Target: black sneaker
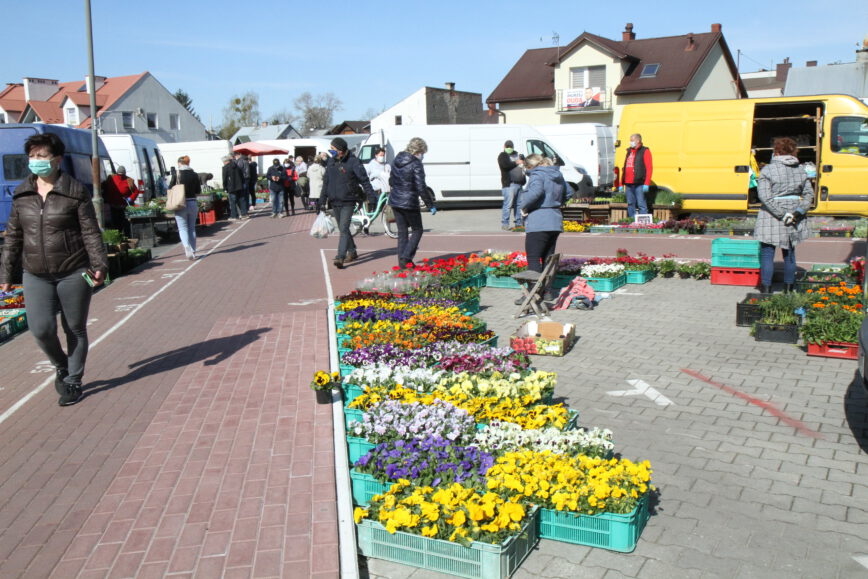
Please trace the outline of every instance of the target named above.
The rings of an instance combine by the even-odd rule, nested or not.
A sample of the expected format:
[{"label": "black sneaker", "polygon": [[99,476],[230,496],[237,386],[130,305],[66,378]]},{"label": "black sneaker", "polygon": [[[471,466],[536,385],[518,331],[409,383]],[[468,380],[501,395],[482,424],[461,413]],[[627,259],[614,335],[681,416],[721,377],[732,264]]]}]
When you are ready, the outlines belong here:
[{"label": "black sneaker", "polygon": [[66,386],[64,380],[68,375],[68,371],[65,369],[57,369],[56,372],[55,384],[55,388],[58,394],[62,395],[66,393]]},{"label": "black sneaker", "polygon": [[333,265],[338,269],[343,269],[344,267],[344,261],[345,260],[337,258],[333,260]]},{"label": "black sneaker", "polygon": [[76,384],[67,384],[66,385],[65,391],[60,397],[58,402],[60,406],[68,406],[77,403],[82,397],[82,390],[80,385]]},{"label": "black sneaker", "polygon": [[346,258],[344,259],[344,263],[350,263],[357,260],[359,255],[355,252],[348,254]]}]

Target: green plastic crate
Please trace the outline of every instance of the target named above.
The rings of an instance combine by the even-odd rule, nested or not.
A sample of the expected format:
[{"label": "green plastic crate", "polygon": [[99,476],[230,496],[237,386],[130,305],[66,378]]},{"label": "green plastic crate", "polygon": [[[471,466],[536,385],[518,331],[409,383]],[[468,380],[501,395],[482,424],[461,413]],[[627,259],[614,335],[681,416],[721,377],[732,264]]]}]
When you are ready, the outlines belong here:
[{"label": "green plastic crate", "polygon": [[342,387],[344,403],[345,406],[349,404],[358,397],[362,395],[363,391],[362,387],[354,384],[343,384]]},{"label": "green plastic crate", "polygon": [[472,579],[501,579],[511,576],[538,542],[538,511],[531,514],[519,533],[498,545],[476,542],[471,543],[468,547],[452,542],[424,537],[400,531],[391,534],[379,523],[366,519],[357,524],[357,533],[359,547],[363,556],[396,562],[415,567]]},{"label": "green plastic crate", "polygon": [[611,292],[627,284],[627,277],[626,273],[618,276],[607,278],[586,278],[587,283],[597,292]]},{"label": "green plastic crate", "polygon": [[657,275],[653,270],[626,270],[626,284],[643,284],[649,282]]},{"label": "green plastic crate", "polygon": [[11,338],[15,333],[15,329],[14,320],[11,318],[0,318],[0,342],[4,341]]},{"label": "green plastic crate", "polygon": [[632,552],[635,548],[639,538],[649,518],[647,493],[632,512],[628,514],[618,514],[604,513],[596,515],[589,515],[545,509],[540,509],[540,527],[539,534],[541,538],[623,552]]},{"label": "green plastic crate", "polygon": [[712,241],[712,259],[711,263],[712,267],[736,268],[752,269],[760,267],[760,241],[747,239],[743,240],[724,238],[717,238]]},{"label": "green plastic crate", "polygon": [[362,422],[364,417],[364,411],[354,408],[349,408],[345,407],[344,410],[345,420],[345,424],[347,428],[349,425],[352,421]]},{"label": "green plastic crate", "polygon": [[345,376],[353,372],[356,368],[357,367],[347,364],[343,363],[339,363],[339,369],[341,376]]},{"label": "green plastic crate", "polygon": [[350,476],[352,487],[352,494],[354,503],[361,506],[367,506],[373,496],[384,493],[390,489],[389,485],[382,483],[369,474],[358,472],[354,469],[350,469]]},{"label": "green plastic crate", "polygon": [[492,274],[487,274],[486,279],[486,287],[510,289],[521,289],[520,284],[510,276],[499,277]]},{"label": "green plastic crate", "polygon": [[479,299],[473,299],[460,303],[458,306],[461,311],[466,315],[474,315],[480,312],[481,310]]},{"label": "green plastic crate", "polygon": [[376,446],[368,441],[367,439],[347,436],[347,440],[349,460],[352,465]]},{"label": "green plastic crate", "polygon": [[450,287],[459,288],[480,288],[486,286],[486,277],[485,273],[480,273],[460,281],[450,284]]},{"label": "green plastic crate", "polygon": [[842,264],[813,264],[810,271],[821,271],[819,272],[828,271],[830,272],[835,271],[841,271],[847,268],[847,264]]}]

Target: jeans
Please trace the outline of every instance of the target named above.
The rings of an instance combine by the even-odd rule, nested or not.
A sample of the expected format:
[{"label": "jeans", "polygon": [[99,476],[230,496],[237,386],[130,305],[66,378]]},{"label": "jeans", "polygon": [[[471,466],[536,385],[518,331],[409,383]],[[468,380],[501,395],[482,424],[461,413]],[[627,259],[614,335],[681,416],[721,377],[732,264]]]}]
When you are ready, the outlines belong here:
[{"label": "jeans", "polygon": [[270,190],[270,198],[272,206],[272,215],[278,215],[283,212],[283,191],[278,191]]},{"label": "jeans", "polygon": [[230,218],[234,219],[247,216],[247,204],[248,198],[247,193],[243,191],[232,192],[228,193],[229,204],[230,208]]},{"label": "jeans", "polygon": [[[69,371],[65,382],[71,384],[81,384],[88,350],[88,339],[86,326],[92,290],[81,276],[85,269],[81,268],[60,276],[36,276],[25,271],[23,275],[23,284],[27,302],[27,315],[29,328],[38,346],[47,356],[56,369]],[[67,351],[63,350],[57,332],[57,315],[60,311],[62,326],[66,337]]]},{"label": "jeans", "polygon": [[[776,246],[769,244],[761,243],[760,248],[761,284],[767,286],[771,286],[774,270],[774,258]],[[784,262],[784,284],[795,284],[796,263],[795,248],[781,248]]]},{"label": "jeans", "polygon": [[528,232],[525,236],[525,246],[528,263],[528,270],[541,273],[546,259],[555,252],[556,243],[560,233],[559,231],[543,231],[539,232]]},{"label": "jeans", "polygon": [[625,187],[626,196],[628,207],[628,217],[633,219],[637,212],[640,214],[648,214],[648,208],[646,196],[643,190],[644,185],[640,184],[627,184]]},{"label": "jeans", "polygon": [[522,220],[520,210],[520,197],[521,185],[515,184],[510,184],[509,186],[502,189],[503,196],[502,215],[502,226],[509,227],[510,218],[510,214],[513,213],[513,219],[515,226],[522,226]]},{"label": "jeans", "polygon": [[189,257],[195,254],[196,248],[196,233],[195,229],[198,212],[198,205],[195,197],[186,199],[185,207],[174,212],[180,239],[185,250],[185,254]]},{"label": "jeans", "polygon": [[399,265],[403,265],[413,261],[420,241],[423,234],[423,227],[421,213],[420,209],[408,209],[393,207],[397,232],[398,243],[397,248],[398,253]]},{"label": "jeans", "polygon": [[350,231],[350,224],[355,208],[355,204],[345,204],[347,205],[336,206],[333,210],[338,224],[338,228],[340,235],[336,259],[340,260],[344,260],[348,253],[353,254],[357,253],[356,245]]}]

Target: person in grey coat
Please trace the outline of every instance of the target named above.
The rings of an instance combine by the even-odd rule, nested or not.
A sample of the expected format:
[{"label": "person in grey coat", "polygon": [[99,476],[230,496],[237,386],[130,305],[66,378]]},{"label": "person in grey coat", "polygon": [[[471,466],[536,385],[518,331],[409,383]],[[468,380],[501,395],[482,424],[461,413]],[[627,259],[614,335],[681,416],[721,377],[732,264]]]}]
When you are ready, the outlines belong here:
[{"label": "person in grey coat", "polygon": [[546,259],[555,252],[556,242],[563,229],[563,219],[561,208],[567,200],[567,186],[559,168],[553,165],[550,159],[545,158],[538,154],[532,154],[525,159],[528,181],[527,188],[521,197],[521,209],[525,225],[525,246],[528,262],[528,270],[541,272]]},{"label": "person in grey coat", "polygon": [[805,215],[813,203],[814,193],[812,184],[797,158],[798,148],[793,138],[775,138],[773,146],[773,156],[769,164],[761,169],[758,180],[758,195],[761,206],[757,218],[754,236],[760,242],[761,288],[762,293],[771,293],[775,248],[780,246],[784,261],[784,277],[785,291],[793,291],[796,267],[795,246],[812,235]]}]

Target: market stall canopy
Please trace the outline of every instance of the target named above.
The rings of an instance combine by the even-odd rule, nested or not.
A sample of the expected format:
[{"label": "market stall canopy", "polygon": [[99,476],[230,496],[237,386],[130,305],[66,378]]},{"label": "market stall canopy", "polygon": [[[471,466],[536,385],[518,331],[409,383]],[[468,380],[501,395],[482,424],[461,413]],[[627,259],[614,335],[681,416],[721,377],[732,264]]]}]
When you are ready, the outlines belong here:
[{"label": "market stall canopy", "polygon": [[257,156],[262,155],[286,154],[289,150],[257,142],[248,142],[246,143],[239,144],[233,147],[233,152]]}]

